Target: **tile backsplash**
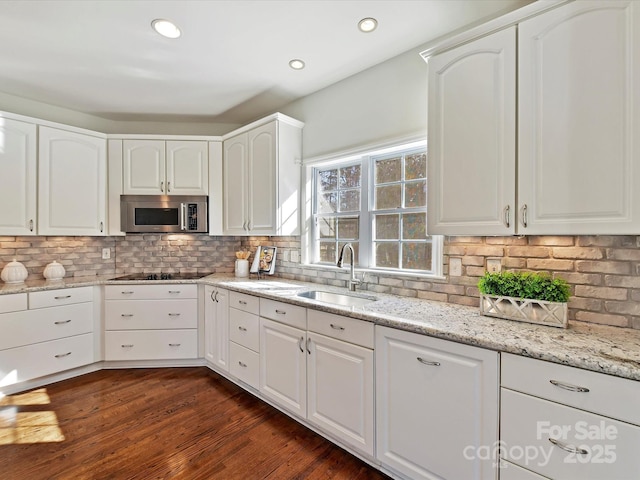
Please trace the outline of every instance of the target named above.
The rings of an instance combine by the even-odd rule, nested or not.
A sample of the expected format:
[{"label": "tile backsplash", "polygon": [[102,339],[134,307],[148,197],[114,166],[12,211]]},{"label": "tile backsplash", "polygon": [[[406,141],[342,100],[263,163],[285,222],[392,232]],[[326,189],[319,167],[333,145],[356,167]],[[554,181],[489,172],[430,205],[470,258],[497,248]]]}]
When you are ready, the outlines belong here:
[{"label": "tile backsplash", "polygon": [[[488,261],[499,262],[503,270],[524,270],[545,271],[568,280],[573,294],[569,304],[569,319],[629,328],[640,329],[640,236],[531,236],[527,237],[446,237],[444,249],[444,280],[427,279],[423,277],[386,274],[367,274],[366,283],[361,288],[373,291],[474,306],[478,305],[477,280],[484,274]],[[306,266],[295,260],[300,253],[301,242],[299,237],[214,237],[206,235],[135,234],[122,237],[0,237],[0,268],[15,258],[26,266],[31,277],[41,278],[46,265],[55,259],[63,264],[68,276],[103,275],[146,272],[162,272],[232,273],[234,268],[235,251],[244,248],[254,251],[257,245],[274,245],[278,247],[276,274],[281,277],[344,287],[349,270],[328,269]],[[449,276],[450,258],[461,264],[460,275]],[[102,250],[109,249],[111,259],[102,259]]]}]

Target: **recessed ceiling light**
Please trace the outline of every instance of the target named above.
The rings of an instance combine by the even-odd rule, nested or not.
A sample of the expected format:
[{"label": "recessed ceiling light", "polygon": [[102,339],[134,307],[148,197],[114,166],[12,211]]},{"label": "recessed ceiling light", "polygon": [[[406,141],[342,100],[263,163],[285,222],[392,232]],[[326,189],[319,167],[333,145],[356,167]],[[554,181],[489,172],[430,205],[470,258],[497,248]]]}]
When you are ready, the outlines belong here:
[{"label": "recessed ceiling light", "polygon": [[293,59],[289,61],[289,65],[292,69],[296,70],[300,70],[304,68],[305,66],[305,62],[299,59]]},{"label": "recessed ceiling light", "polygon": [[179,28],[173,23],[167,20],[161,19],[154,19],[151,24],[154,30],[159,34],[165,37],[173,39],[177,38],[181,36],[181,32]]},{"label": "recessed ceiling light", "polygon": [[371,17],[367,17],[359,21],[358,26],[359,30],[365,33],[368,33],[374,31],[377,27],[378,23],[376,19]]}]

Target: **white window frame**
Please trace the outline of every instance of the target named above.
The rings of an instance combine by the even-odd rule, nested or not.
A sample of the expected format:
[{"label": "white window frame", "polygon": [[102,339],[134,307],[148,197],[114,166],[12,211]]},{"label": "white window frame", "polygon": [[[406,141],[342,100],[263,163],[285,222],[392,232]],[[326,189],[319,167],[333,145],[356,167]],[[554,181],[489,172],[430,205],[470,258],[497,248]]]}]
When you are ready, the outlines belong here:
[{"label": "white window frame", "polygon": [[[373,184],[373,174],[370,170],[371,158],[385,156],[426,147],[426,140],[410,140],[398,141],[391,143],[366,147],[348,152],[334,154],[330,156],[314,158],[304,162],[304,171],[303,194],[304,204],[302,209],[304,216],[303,229],[301,237],[302,249],[302,262],[305,266],[322,269],[337,269],[336,265],[313,263],[318,256],[317,245],[314,239],[315,229],[313,216],[315,197],[315,183],[314,169],[319,168],[328,168],[352,164],[361,161],[361,177],[368,187],[361,190],[361,204],[369,207],[364,211],[360,212],[359,233],[359,256],[360,262],[364,266],[358,266],[356,270],[384,275],[421,277],[439,279],[443,279],[443,236],[437,235],[432,235],[432,270],[411,270],[380,267],[371,267],[373,260],[373,234],[372,230],[373,218],[370,194]],[[349,262],[351,258],[346,258],[345,264]]]}]

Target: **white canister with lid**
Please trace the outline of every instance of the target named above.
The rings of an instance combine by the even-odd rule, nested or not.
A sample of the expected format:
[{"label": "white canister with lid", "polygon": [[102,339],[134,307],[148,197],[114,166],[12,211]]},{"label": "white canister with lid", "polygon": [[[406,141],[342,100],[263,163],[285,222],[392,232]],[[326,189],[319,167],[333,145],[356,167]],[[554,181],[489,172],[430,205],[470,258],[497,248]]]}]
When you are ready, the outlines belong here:
[{"label": "white canister with lid", "polygon": [[48,264],[45,268],[43,274],[44,278],[51,281],[60,280],[64,278],[66,272],[64,266],[54,260],[54,261]]},{"label": "white canister with lid", "polygon": [[0,279],[6,283],[12,284],[23,283],[28,276],[28,272],[26,268],[22,263],[18,262],[15,259],[11,262],[10,262],[5,266],[0,274]]}]

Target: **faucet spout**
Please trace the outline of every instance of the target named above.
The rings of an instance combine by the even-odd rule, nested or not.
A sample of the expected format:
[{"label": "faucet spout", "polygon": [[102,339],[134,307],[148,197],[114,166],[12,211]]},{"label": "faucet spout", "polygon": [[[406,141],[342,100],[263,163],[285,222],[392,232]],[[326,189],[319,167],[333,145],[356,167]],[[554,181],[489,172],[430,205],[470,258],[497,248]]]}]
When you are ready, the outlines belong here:
[{"label": "faucet spout", "polygon": [[353,247],[351,243],[347,243],[342,246],[338,259],[337,265],[339,268],[343,268],[344,253],[347,248],[350,252],[351,256],[350,274],[350,278],[347,283],[349,291],[356,291],[356,286],[363,282],[355,277],[355,255]]}]

